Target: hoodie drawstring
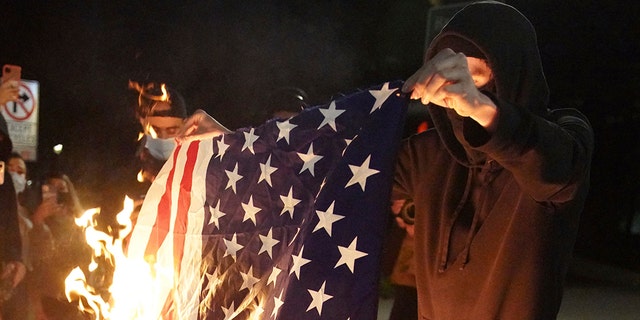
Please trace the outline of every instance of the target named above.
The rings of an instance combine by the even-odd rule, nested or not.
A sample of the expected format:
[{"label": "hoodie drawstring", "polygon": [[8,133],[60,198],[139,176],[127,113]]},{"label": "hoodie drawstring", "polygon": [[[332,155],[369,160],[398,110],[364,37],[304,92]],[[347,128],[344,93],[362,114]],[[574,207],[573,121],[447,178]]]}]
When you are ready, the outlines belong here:
[{"label": "hoodie drawstring", "polygon": [[[477,232],[476,228],[478,227],[479,219],[478,214],[474,213],[472,223],[468,233],[464,251],[463,250],[464,258],[459,270],[463,270],[468,263],[470,258],[470,247],[471,243]],[[494,160],[488,160],[486,168],[487,171],[484,176],[483,183],[485,186],[489,184],[494,180],[496,176],[494,173],[494,165],[493,167]],[[481,200],[478,204],[479,208],[477,210],[479,211],[483,209],[482,207],[486,201],[488,195],[488,191],[484,189]]]},{"label": "hoodie drawstring", "polygon": [[[463,208],[467,201],[471,189],[474,169],[469,169],[468,172],[467,179],[464,192],[453,214],[452,222],[449,227],[446,236],[446,240],[444,245],[442,246],[440,258],[440,264],[438,270],[439,274],[445,271],[448,260],[447,258],[448,254],[449,247],[451,234],[459,214]],[[475,214],[474,216],[474,222],[475,220]]]}]

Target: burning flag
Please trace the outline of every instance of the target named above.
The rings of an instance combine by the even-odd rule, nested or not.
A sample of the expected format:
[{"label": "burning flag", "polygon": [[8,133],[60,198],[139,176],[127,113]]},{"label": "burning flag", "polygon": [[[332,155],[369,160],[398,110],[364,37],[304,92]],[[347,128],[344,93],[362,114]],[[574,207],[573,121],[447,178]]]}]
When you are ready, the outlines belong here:
[{"label": "burning flag", "polygon": [[192,142],[178,146],[151,186],[132,232],[127,252],[128,258],[147,261],[147,273],[152,275],[153,283],[141,297],[153,306],[135,312],[137,317],[147,319],[375,319],[377,314],[379,262],[387,218],[395,152],[401,133],[407,101],[398,89],[402,83],[394,82],[352,94],[323,105],[308,109],[290,120],[272,120],[259,127],[242,129],[216,138]]}]

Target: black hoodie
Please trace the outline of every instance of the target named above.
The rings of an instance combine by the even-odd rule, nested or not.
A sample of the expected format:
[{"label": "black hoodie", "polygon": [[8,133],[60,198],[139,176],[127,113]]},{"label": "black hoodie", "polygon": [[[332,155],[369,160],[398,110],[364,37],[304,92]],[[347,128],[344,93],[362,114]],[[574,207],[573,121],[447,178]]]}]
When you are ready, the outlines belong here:
[{"label": "black hoodie", "polygon": [[420,319],[555,319],[562,299],[562,287],[574,244],[580,215],[588,190],[590,165],[593,148],[593,132],[586,118],[575,109],[548,110],[549,92],[543,72],[534,29],[528,20],[513,7],[497,2],[479,2],[467,6],[455,15],[432,42],[427,52],[427,60],[446,46],[470,56],[486,58],[494,76],[493,83],[482,91],[498,106],[497,130],[491,135],[472,119],[459,117],[446,109],[433,105],[428,106],[436,128],[409,138],[399,154],[393,199],[414,199],[416,212],[415,223],[416,276]]},{"label": "black hoodie", "polygon": [[6,162],[10,155],[12,148],[12,143],[10,139],[6,122],[3,116],[0,114],[0,160],[5,162],[3,182],[0,186],[0,262],[21,261],[21,240],[19,230],[17,207],[17,199],[11,177],[6,167]]}]

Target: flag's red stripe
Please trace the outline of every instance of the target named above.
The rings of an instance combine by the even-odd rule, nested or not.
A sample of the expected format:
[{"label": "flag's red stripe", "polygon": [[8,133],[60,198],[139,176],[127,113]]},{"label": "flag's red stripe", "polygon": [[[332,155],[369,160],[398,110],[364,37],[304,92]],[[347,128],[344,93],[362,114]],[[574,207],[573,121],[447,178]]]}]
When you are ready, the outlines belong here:
[{"label": "flag's red stripe", "polygon": [[[178,196],[178,200],[177,213],[174,224],[173,238],[174,266],[174,280],[179,281],[181,261],[184,253],[184,246],[185,236],[188,219],[188,210],[190,206],[193,174],[197,160],[199,145],[199,140],[190,144],[187,151],[185,166],[183,170],[183,174],[180,183],[180,188]],[[175,291],[171,290],[165,300],[161,313],[163,320],[171,320],[178,319],[176,313],[174,295]]]},{"label": "flag's red stripe", "polygon": [[174,292],[172,289],[169,294],[169,297],[166,299],[161,312],[160,314],[162,320],[171,320],[178,319],[176,312],[176,310],[174,307],[175,304],[173,299],[172,298]]},{"label": "flag's red stripe", "polygon": [[193,179],[193,174],[196,163],[198,159],[199,141],[195,141],[190,144],[187,151],[186,161],[181,181],[180,182],[180,191],[178,195],[178,201],[177,212],[174,224],[174,263],[176,276],[179,276],[180,272],[180,266],[184,251],[185,235],[187,231],[188,215],[188,211],[191,204],[191,195]]},{"label": "flag's red stripe", "polygon": [[157,211],[156,220],[152,229],[145,251],[145,258],[151,256],[155,256],[159,248],[165,239],[168,233],[170,224],[171,206],[171,190],[176,168],[176,162],[181,146],[177,146],[177,147],[173,154],[173,165],[169,173],[166,184],[166,189],[159,202]]}]

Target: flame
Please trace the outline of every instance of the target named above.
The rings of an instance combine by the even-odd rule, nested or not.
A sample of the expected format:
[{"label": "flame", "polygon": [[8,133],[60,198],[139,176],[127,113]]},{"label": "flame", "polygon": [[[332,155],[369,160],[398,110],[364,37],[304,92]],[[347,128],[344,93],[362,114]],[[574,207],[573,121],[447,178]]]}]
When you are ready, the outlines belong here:
[{"label": "flame", "polygon": [[154,139],[158,137],[158,135],[151,125],[147,122],[145,120],[145,131]]},{"label": "flame", "polygon": [[[166,285],[167,279],[173,279],[173,270],[164,270],[156,265],[143,260],[130,259],[125,255],[123,241],[132,230],[131,215],[134,208],[134,201],[127,197],[124,202],[124,209],[115,217],[119,226],[118,236],[114,237],[102,231],[98,230],[95,215],[99,214],[99,208],[87,210],[82,216],[76,219],[76,224],[85,228],[85,235],[87,242],[93,250],[92,262],[87,266],[89,281],[82,268],[76,267],[68,276],[65,281],[65,291],[69,301],[78,300],[80,311],[94,313],[96,320],[103,319],[134,319],[138,320],[151,319],[150,314],[145,314],[145,310],[156,310],[158,303],[149,292]],[[100,274],[100,268],[105,268],[105,264],[114,268],[109,286],[106,290],[95,285],[95,273]]]},{"label": "flame", "polygon": [[140,170],[137,174],[136,178],[138,182],[142,183],[143,181],[144,183],[144,179],[143,170]]},{"label": "flame", "polygon": [[166,85],[164,83],[160,85],[161,89],[162,95],[159,100],[162,101],[169,101],[169,97],[168,93],[166,89]]},{"label": "flame", "polygon": [[128,85],[129,89],[133,89],[139,92],[140,93],[145,89],[137,82],[129,80]]}]

